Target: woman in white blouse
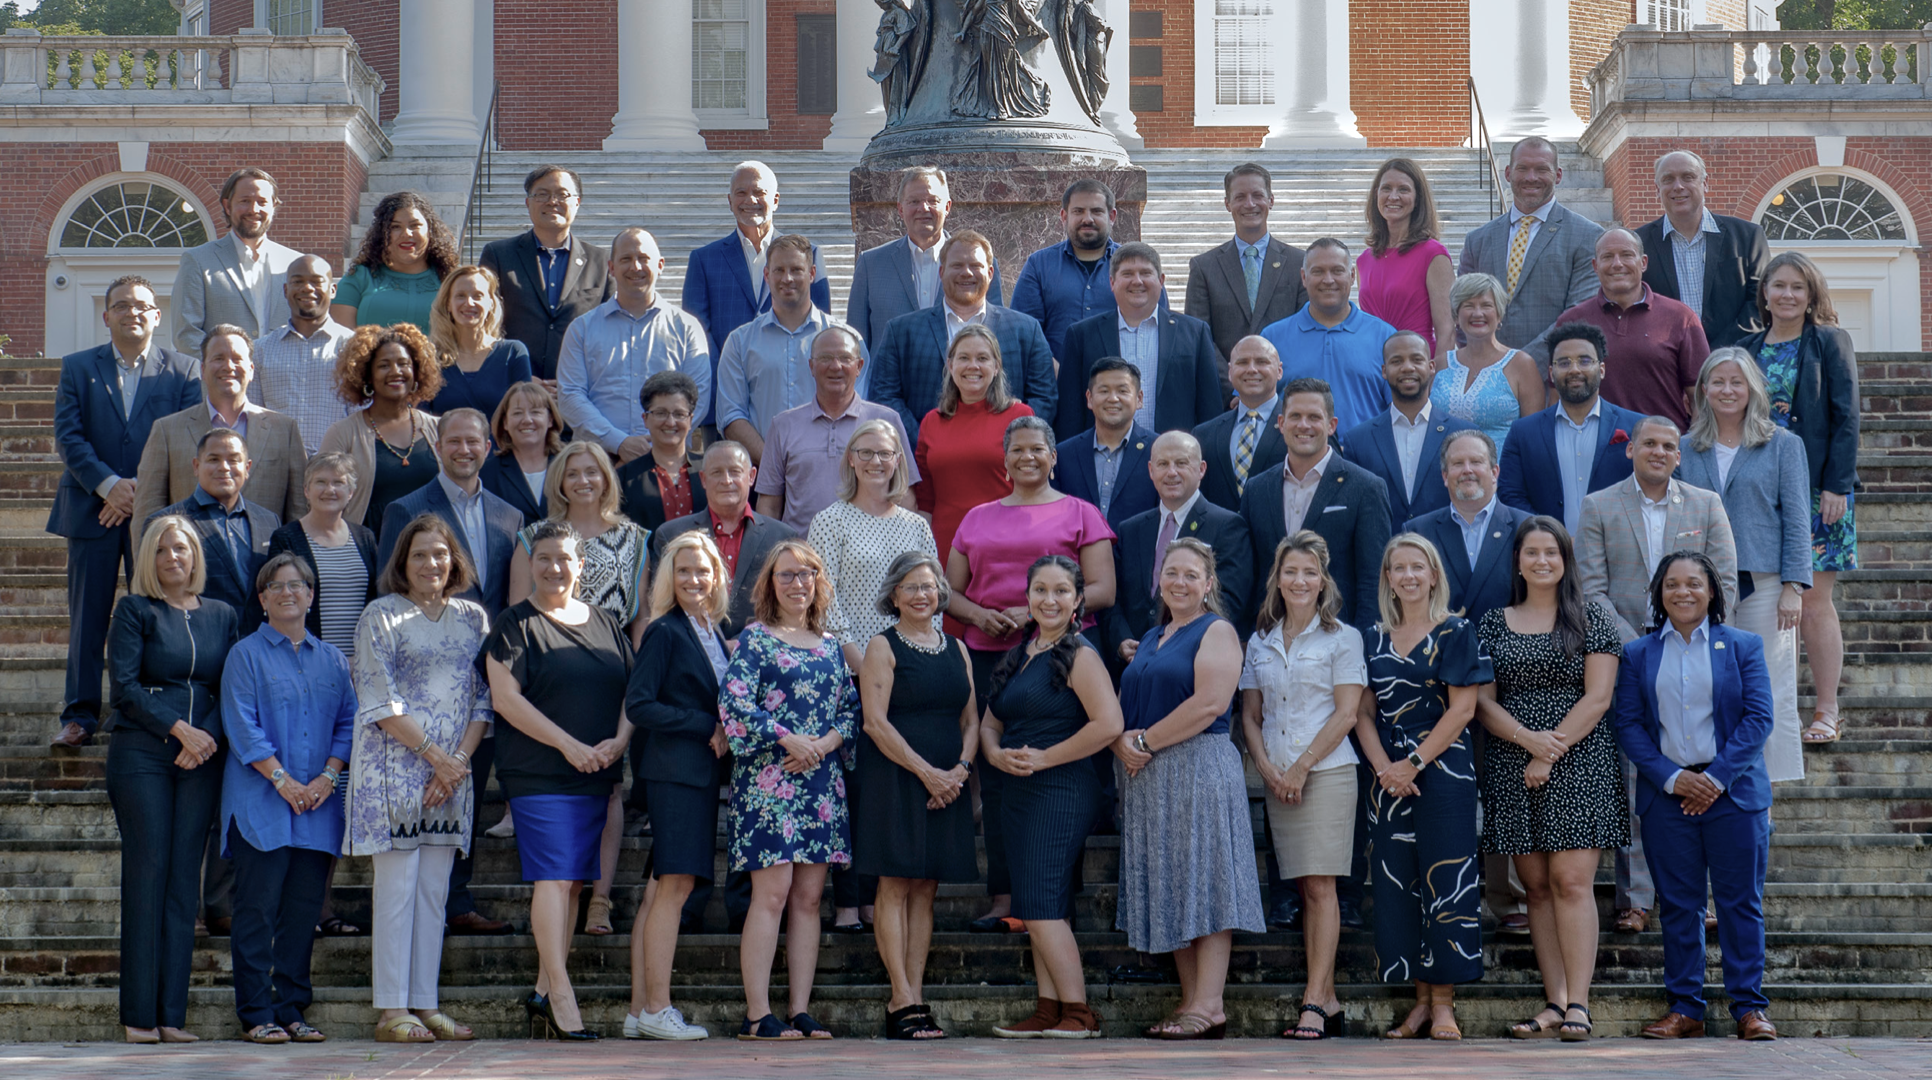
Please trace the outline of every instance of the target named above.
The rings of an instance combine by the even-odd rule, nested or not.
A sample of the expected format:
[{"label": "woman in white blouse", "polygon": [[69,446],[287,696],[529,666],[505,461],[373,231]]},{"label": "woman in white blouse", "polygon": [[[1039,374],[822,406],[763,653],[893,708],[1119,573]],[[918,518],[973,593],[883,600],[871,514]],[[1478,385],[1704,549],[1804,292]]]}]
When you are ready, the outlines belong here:
[{"label": "woman in white blouse", "polygon": [[1340,923],[1336,878],[1350,873],[1357,797],[1356,754],[1346,739],[1367,681],[1362,634],[1339,620],[1340,594],[1328,568],[1328,545],[1318,533],[1302,529],[1279,543],[1240,681],[1243,730],[1253,761],[1268,790],[1266,807],[1282,879],[1295,879],[1303,896],[1303,928],[1308,974],[1298,1021],[1283,1037],[1312,1040],[1345,1033],[1345,1018],[1335,990],[1334,975]]}]

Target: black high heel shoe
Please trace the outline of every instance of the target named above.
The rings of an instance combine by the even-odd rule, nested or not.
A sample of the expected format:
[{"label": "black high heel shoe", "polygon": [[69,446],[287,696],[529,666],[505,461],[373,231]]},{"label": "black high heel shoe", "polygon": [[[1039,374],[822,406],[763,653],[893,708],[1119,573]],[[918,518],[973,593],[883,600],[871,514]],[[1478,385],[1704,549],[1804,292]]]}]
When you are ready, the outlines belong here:
[{"label": "black high heel shoe", "polygon": [[547,1005],[547,998],[533,990],[529,996],[523,1000],[522,1004],[526,1011],[529,1034],[530,1038],[541,1038],[547,1034],[547,1028],[542,1026]]},{"label": "black high heel shoe", "polygon": [[567,1031],[560,1028],[556,1021],[551,1001],[546,996],[543,1000],[540,1012],[545,1028],[545,1038],[568,1042],[587,1042],[602,1039],[600,1034],[583,1028],[573,1031]]}]

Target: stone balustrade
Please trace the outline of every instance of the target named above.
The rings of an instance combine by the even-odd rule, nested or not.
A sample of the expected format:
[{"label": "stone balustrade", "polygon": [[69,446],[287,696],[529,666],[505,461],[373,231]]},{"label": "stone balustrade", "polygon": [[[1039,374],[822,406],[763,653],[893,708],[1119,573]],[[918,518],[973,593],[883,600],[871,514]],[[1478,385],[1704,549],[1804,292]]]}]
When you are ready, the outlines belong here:
[{"label": "stone balustrade", "polygon": [[1586,76],[1595,115],[1619,101],[1682,101],[1720,99],[1775,101],[1856,100],[1860,101],[1932,99],[1932,24],[1915,30],[1742,30],[1702,27],[1690,31],[1664,32],[1649,26],[1635,26],[1620,33],[1608,55]]}]

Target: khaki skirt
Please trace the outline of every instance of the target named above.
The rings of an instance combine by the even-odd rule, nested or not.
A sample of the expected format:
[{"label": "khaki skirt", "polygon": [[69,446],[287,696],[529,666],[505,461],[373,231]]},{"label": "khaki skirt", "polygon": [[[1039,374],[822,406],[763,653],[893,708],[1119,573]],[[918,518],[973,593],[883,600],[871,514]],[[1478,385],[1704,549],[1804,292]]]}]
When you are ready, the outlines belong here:
[{"label": "khaki skirt", "polygon": [[1345,877],[1351,872],[1358,786],[1356,765],[1352,763],[1311,773],[1305,783],[1300,804],[1287,804],[1269,794],[1265,802],[1279,873],[1284,881],[1307,876]]}]

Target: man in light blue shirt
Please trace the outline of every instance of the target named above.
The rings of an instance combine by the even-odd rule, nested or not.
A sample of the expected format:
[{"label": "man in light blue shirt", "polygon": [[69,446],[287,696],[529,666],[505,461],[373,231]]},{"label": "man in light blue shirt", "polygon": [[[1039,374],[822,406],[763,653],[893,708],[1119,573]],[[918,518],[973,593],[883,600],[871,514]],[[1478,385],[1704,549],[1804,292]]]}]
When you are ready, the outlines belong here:
[{"label": "man in light blue shirt", "polygon": [[1308,246],[1301,272],[1310,300],[1297,314],[1266,327],[1261,335],[1275,347],[1281,357],[1283,385],[1298,378],[1318,378],[1330,384],[1340,431],[1347,432],[1375,417],[1391,403],[1391,394],[1383,373],[1383,344],[1395,331],[1388,323],[1359,309],[1349,298],[1354,282],[1354,268],[1346,243],[1326,236]]}]

